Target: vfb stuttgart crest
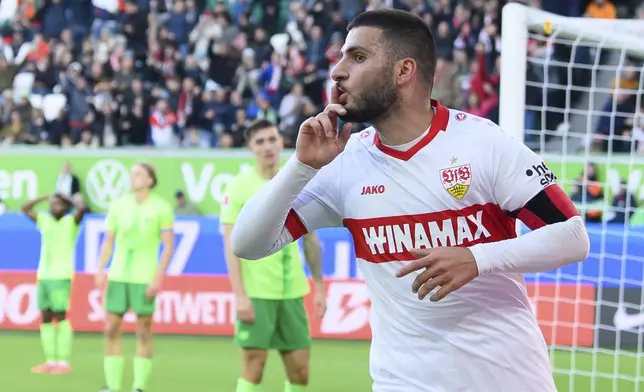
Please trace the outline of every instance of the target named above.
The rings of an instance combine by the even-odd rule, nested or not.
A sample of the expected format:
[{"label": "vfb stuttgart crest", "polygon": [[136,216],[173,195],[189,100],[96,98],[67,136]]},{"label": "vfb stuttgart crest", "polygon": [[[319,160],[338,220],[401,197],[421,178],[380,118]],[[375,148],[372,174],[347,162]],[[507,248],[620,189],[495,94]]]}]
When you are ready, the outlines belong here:
[{"label": "vfb stuttgart crest", "polygon": [[440,170],[441,181],[444,188],[454,197],[459,200],[462,200],[466,194],[471,184],[471,164],[462,165]]}]

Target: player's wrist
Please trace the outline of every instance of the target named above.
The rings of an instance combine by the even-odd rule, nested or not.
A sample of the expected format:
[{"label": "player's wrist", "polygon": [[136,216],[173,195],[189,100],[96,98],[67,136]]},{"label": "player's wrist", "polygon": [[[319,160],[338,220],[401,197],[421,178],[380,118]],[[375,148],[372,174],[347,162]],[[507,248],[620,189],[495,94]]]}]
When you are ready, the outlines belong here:
[{"label": "player's wrist", "polygon": [[235,292],[234,295],[235,295],[235,299],[239,301],[239,300],[243,300],[248,299],[248,294],[247,296],[246,292]]},{"label": "player's wrist", "polygon": [[299,160],[295,154],[287,163],[284,168],[284,170],[288,170],[293,172],[293,174],[298,174],[304,177],[308,178],[312,178],[316,175],[320,168],[315,168]]},{"label": "player's wrist", "polygon": [[482,244],[478,244],[467,248],[471,252],[478,270],[478,274],[481,275],[486,274],[492,272],[492,269],[483,249],[482,248]]}]

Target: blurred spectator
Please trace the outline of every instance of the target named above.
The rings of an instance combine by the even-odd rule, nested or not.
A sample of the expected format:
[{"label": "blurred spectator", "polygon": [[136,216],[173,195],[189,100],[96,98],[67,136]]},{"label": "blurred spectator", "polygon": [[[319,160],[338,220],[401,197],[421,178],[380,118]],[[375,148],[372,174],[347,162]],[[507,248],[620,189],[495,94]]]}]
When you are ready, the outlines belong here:
[{"label": "blurred spectator", "polygon": [[597,18],[606,19],[616,19],[616,9],[613,3],[607,0],[592,0],[588,5],[584,14],[585,17]]},{"label": "blurred spectator", "polygon": [[436,70],[432,92],[432,96],[444,105],[448,107],[457,109],[461,108],[463,93],[458,66],[446,58],[439,57],[436,65]]},{"label": "blurred spectator", "polygon": [[588,163],[577,181],[573,183],[572,191],[570,196],[572,201],[578,203],[585,203],[585,217],[588,222],[600,222],[602,217],[602,206],[594,206],[595,202],[603,203],[604,195],[597,171],[597,166],[593,163]]},{"label": "blurred spectator", "polygon": [[620,184],[619,193],[615,195],[612,203],[614,216],[607,223],[628,223],[638,206],[638,202],[633,192],[629,191],[627,183],[622,181]]},{"label": "blurred spectator", "polygon": [[[498,0],[472,0],[466,3],[448,0],[318,0],[296,1],[138,0],[45,0],[23,3],[0,31],[4,39],[0,43],[0,127],[3,144],[26,143],[95,148],[101,146],[145,146],[181,148],[243,147],[243,131],[250,120],[264,118],[278,123],[287,146],[292,146],[301,120],[320,111],[329,96],[329,71],[339,60],[348,22],[363,10],[394,7],[414,12],[434,31],[438,58],[433,96],[445,105],[497,121],[500,74],[500,12],[502,3]],[[529,55],[539,60],[552,59],[567,60],[545,36],[530,42]],[[543,61],[528,63],[528,80],[538,83],[566,84],[559,74],[543,67]],[[556,111],[540,117],[535,109],[526,110],[526,126],[531,129],[554,127],[560,119]],[[615,7],[609,1],[595,0],[586,10],[592,17],[611,17]],[[544,0],[543,5],[565,14],[579,16],[579,1],[568,0],[564,6],[553,0]],[[622,89],[637,88],[638,75],[626,68],[618,86]],[[541,105],[542,88],[529,87],[534,93],[526,94],[527,104],[533,108]],[[621,135],[625,138],[636,133],[635,122],[626,115]],[[548,106],[556,105],[562,91],[547,90]],[[363,129],[367,124],[355,124],[354,132]],[[540,0],[529,0],[530,5],[540,7]],[[543,116],[547,124],[538,124]]]},{"label": "blurred spectator", "polygon": [[71,165],[69,161],[65,161],[62,166],[61,171],[57,179],[55,192],[71,197],[81,192],[80,183],[77,177],[73,173]]},{"label": "blurred spectator", "polygon": [[198,208],[192,203],[188,202],[183,191],[180,190],[175,193],[176,203],[174,211],[175,215],[180,216],[195,216],[200,215]]}]

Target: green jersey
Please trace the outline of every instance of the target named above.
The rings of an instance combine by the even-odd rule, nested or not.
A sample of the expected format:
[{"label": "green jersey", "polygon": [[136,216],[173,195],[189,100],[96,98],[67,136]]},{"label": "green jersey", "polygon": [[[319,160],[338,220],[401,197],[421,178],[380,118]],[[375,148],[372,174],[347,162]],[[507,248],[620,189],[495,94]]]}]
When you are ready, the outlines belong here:
[{"label": "green jersey", "polygon": [[57,221],[49,212],[42,212],[37,214],[36,224],[41,234],[41,248],[39,264],[37,274],[38,280],[48,280],[71,279],[74,274],[75,247],[78,230],[78,225],[72,215],[65,215]]},{"label": "green jersey", "polygon": [[171,204],[155,193],[151,193],[146,200],[141,203],[137,202],[133,194],[124,195],[111,203],[106,218],[106,230],[113,232],[115,236],[115,249],[109,272],[109,280],[120,282],[146,284],[151,283],[157,271],[162,231],[173,230],[174,217]]},{"label": "green jersey", "polygon": [[[301,297],[307,294],[309,290],[308,282],[304,273],[302,261],[299,250],[298,244],[295,242],[288,245],[280,251],[263,259],[254,261],[241,259],[241,268],[243,284],[249,297],[259,299],[291,299]],[[244,204],[268,182],[253,169],[244,171],[235,177],[227,187],[225,201],[222,205],[220,219],[221,225],[234,225]]]}]

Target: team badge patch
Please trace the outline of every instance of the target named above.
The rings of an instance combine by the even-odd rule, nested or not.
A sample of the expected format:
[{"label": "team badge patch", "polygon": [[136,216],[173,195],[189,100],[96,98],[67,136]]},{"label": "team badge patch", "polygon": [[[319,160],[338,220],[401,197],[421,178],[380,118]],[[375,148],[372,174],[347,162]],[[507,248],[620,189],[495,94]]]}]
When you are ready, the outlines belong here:
[{"label": "team badge patch", "polygon": [[471,184],[471,165],[466,164],[440,170],[440,176],[443,187],[455,198],[459,200],[462,200],[466,194]]}]

